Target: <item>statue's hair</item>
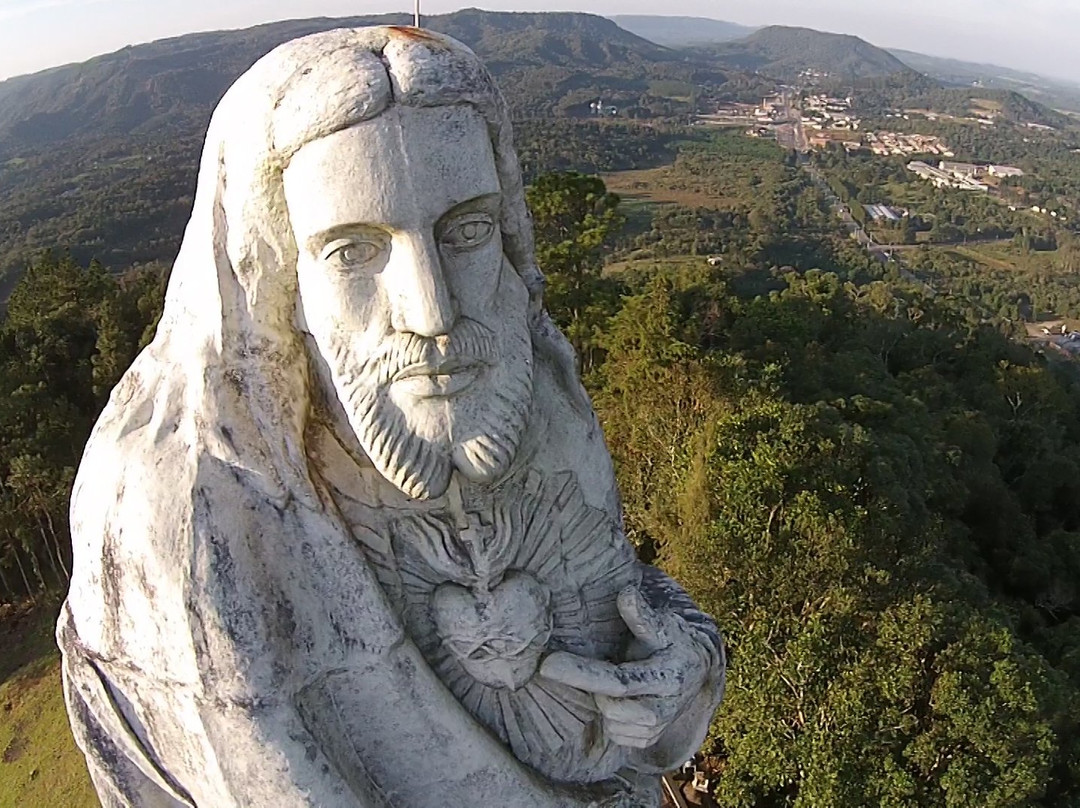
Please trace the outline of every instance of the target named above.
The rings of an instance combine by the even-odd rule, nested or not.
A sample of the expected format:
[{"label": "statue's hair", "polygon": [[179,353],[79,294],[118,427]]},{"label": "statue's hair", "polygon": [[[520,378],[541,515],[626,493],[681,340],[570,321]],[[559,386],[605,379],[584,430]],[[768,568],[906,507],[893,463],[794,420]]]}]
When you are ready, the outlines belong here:
[{"label": "statue's hair", "polygon": [[293,64],[294,49],[308,55],[308,44],[317,48],[318,60],[300,59],[279,89],[271,120],[272,155],[283,168],[299,148],[309,142],[378,116],[391,106],[432,107],[467,104],[484,118],[493,148],[503,199],[501,221],[504,249],[530,292],[534,314],[539,311],[544,280],[535,262],[532,232],[524,199],[522,179],[505,102],[488,71],[470,50],[454,40],[417,29],[385,27],[368,29],[338,29],[281,46],[265,59]]}]

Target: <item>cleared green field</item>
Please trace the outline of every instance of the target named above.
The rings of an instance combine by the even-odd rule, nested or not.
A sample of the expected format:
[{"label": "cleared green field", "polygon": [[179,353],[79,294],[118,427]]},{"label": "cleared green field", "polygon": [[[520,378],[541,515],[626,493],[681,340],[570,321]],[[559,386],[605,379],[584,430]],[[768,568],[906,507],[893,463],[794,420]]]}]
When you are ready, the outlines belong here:
[{"label": "cleared green field", "polygon": [[994,269],[1051,273],[1059,271],[1064,257],[1060,250],[1026,251],[1007,240],[997,242],[983,243],[971,243],[962,247],[942,248],[950,249],[964,257]]},{"label": "cleared green field", "polygon": [[98,808],[99,803],[93,791],[83,758],[72,738],[62,697],[59,656],[52,639],[53,609],[45,608],[32,611],[10,611],[0,616],[0,646],[5,650],[0,666],[0,808]]}]

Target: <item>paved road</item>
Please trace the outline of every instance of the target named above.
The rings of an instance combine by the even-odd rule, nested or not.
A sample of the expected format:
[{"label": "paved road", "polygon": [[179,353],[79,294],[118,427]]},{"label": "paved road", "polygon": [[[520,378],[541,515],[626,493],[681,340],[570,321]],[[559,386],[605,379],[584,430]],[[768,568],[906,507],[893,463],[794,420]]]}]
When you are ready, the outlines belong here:
[{"label": "paved road", "polygon": [[799,164],[808,173],[830,203],[831,207],[851,236],[871,254],[883,263],[893,263],[901,276],[909,282],[921,286],[930,296],[937,293],[932,286],[916,276],[899,261],[895,254],[898,249],[914,249],[921,245],[879,245],[850,214],[847,208],[835,194],[822,174],[804,155],[800,155]]},{"label": "paved road", "polygon": [[807,150],[807,143],[805,133],[801,121],[801,109],[798,104],[798,94],[793,88],[785,88],[781,92],[784,108],[784,123],[776,127],[778,142],[782,148],[791,149],[804,154]]},{"label": "paved road", "polygon": [[958,240],[920,243],[912,244],[883,244],[875,243],[871,249],[883,251],[908,251],[917,249],[923,246],[945,247],[952,246],[959,246],[981,244],[1007,244],[1011,242],[1011,239],[991,238],[970,238]]}]

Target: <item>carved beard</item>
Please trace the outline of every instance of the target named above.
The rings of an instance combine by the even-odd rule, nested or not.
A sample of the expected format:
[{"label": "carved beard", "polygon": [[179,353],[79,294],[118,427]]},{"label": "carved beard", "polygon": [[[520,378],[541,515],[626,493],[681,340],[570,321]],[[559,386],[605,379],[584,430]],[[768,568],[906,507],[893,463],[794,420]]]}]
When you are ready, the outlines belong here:
[{"label": "carved beard", "polygon": [[[497,333],[477,321],[462,317],[450,335],[430,338],[407,332],[390,332],[368,358],[360,358],[348,340],[332,340],[330,364],[336,390],[357,440],[375,467],[385,478],[412,499],[432,499],[446,492],[454,468],[474,482],[489,482],[502,476],[513,461],[528,419],[532,398],[532,347],[529,333],[522,321],[501,323]],[[451,361],[485,366],[481,376],[466,389],[454,397],[409,399],[403,408],[390,393],[396,374],[413,365]]]}]

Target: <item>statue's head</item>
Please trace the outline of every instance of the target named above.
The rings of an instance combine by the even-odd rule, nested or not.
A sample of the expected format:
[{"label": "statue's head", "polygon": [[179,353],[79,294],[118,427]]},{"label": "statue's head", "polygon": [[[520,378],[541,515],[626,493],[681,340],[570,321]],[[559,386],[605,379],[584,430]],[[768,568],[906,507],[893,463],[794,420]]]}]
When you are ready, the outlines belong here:
[{"label": "statue's head", "polygon": [[[531,231],[505,105],[491,78],[472,52],[455,41],[414,29],[383,27],[325,32],[286,44],[265,57],[234,85],[215,112],[204,155],[195,210],[177,265],[177,274],[207,247],[202,230],[211,229],[222,309],[221,345],[258,396],[309,399],[309,385],[319,385],[378,472],[412,498],[441,496],[454,470],[475,482],[492,482],[505,474],[519,447],[532,404],[533,340],[550,341],[549,349],[567,356],[541,308],[542,279],[534,260]],[[189,314],[198,293],[184,277],[174,279],[169,298],[185,298]],[[302,401],[292,402],[292,421],[303,420]],[[296,350],[308,357],[310,369],[297,368]],[[290,368],[303,378],[289,380]]]}]

